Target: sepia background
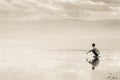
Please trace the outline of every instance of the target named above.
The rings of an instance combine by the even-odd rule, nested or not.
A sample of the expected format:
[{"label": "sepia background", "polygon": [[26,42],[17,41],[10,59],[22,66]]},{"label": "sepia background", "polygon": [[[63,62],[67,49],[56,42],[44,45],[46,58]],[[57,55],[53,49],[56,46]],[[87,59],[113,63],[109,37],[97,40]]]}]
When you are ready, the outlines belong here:
[{"label": "sepia background", "polygon": [[[119,80],[120,78],[120,58],[119,60],[120,54],[120,15],[120,0],[0,0],[0,79],[3,80]],[[101,54],[100,63],[95,71],[91,70],[91,65],[87,63],[85,59],[92,55],[86,55],[87,51],[91,49],[91,44],[96,42],[96,47],[100,50]]]}]

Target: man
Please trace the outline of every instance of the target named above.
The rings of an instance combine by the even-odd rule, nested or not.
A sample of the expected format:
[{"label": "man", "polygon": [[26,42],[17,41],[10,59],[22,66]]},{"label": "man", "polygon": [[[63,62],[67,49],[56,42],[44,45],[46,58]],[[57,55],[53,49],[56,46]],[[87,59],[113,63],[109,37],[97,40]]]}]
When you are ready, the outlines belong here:
[{"label": "man", "polygon": [[90,62],[88,59],[86,59],[88,63],[90,63],[92,66],[92,70],[96,69],[95,68],[99,63],[99,56],[100,52],[99,51],[95,46],[96,46],[94,42],[92,45],[93,49],[88,51],[88,53],[87,54],[91,52],[94,54],[93,58]]}]

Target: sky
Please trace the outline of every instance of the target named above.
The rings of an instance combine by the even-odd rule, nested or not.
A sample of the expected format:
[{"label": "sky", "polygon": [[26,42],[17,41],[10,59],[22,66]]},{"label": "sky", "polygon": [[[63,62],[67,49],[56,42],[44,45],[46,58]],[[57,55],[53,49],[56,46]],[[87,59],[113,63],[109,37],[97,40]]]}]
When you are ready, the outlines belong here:
[{"label": "sky", "polygon": [[22,21],[37,20],[56,19],[58,20],[66,18],[70,18],[86,20],[95,20],[112,19],[120,19],[120,0],[0,0],[0,20],[18,20]]},{"label": "sky", "polygon": [[[79,48],[83,46],[81,44],[85,45],[85,47],[93,42],[97,42],[99,45],[103,44],[103,46],[107,45],[107,47],[116,48],[120,48],[119,44],[120,44],[119,39],[120,41],[120,26],[119,28],[120,23],[119,18],[120,20],[120,0],[0,0],[0,38],[1,40],[0,45],[8,46],[8,48],[15,43],[15,47],[21,45],[22,43],[22,46],[31,45],[32,47],[37,46],[41,46],[41,49],[43,46],[51,48],[51,45],[55,48],[59,47],[64,48],[69,48],[67,47],[74,48]],[[49,19],[50,20],[52,21],[50,23]],[[44,21],[39,21],[42,20]]]}]

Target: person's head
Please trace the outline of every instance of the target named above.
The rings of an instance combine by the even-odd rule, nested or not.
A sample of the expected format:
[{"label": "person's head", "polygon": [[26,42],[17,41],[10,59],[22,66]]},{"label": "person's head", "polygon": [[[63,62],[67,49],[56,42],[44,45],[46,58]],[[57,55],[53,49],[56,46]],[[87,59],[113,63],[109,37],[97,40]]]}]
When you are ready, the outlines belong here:
[{"label": "person's head", "polygon": [[92,47],[95,47],[95,43],[92,43]]}]

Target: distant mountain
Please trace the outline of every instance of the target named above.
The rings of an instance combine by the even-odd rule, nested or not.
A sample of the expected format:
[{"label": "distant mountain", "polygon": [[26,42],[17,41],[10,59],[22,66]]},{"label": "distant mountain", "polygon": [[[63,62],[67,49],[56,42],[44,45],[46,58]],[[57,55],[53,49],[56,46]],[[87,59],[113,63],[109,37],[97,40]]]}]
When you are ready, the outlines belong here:
[{"label": "distant mountain", "polygon": [[76,18],[63,18],[62,21],[67,21],[74,22],[87,23],[85,22],[90,23],[102,24],[107,25],[120,25],[120,19],[110,19],[96,20],[88,20]]},{"label": "distant mountain", "polygon": [[90,20],[77,18],[71,18],[73,17],[69,18],[64,18],[61,20],[68,21],[82,21],[95,22],[99,21],[102,22],[120,22],[120,19],[104,19],[94,20]]}]

